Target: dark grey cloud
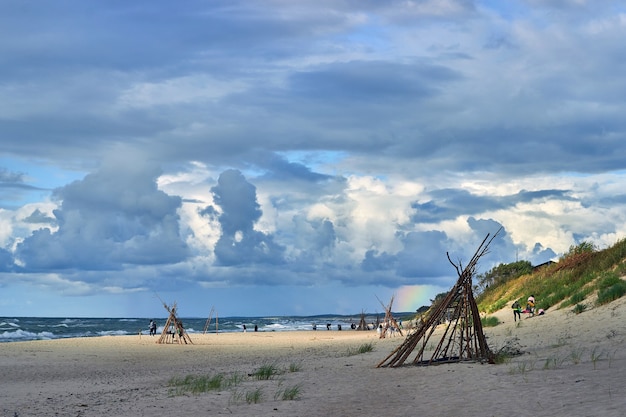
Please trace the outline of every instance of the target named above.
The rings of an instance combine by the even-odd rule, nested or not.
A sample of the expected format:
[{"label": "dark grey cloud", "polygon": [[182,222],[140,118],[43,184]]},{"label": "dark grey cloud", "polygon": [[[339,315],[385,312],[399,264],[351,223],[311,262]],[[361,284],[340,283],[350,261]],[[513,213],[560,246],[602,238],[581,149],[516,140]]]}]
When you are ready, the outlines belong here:
[{"label": "dark grey cloud", "polygon": [[24,175],[23,173],[12,172],[4,168],[0,168],[0,186],[8,186],[12,184],[22,184]]},{"label": "dark grey cloud", "polygon": [[504,210],[509,209],[520,203],[527,203],[539,200],[545,200],[576,201],[569,194],[570,190],[542,190],[532,191],[522,190],[515,194],[503,196],[487,196],[472,194],[469,190],[457,189],[438,189],[427,193],[432,199],[424,203],[415,202],[410,206],[416,211],[412,216],[412,220],[417,223],[428,223],[454,219],[462,215],[473,216],[486,211],[495,210]]},{"label": "dark grey cloud", "polygon": [[[361,269],[366,272],[373,273],[381,273],[387,270],[387,275],[384,280],[379,280],[382,285],[396,286],[405,285],[422,285],[426,284],[437,285],[447,285],[453,271],[446,258],[446,253],[454,244],[443,231],[429,231],[427,232],[408,232],[401,239],[403,247],[398,253],[394,254],[372,250],[367,251],[361,263]],[[393,276],[388,275],[393,270]]]},{"label": "dark grey cloud", "polygon": [[49,224],[56,225],[56,219],[47,215],[39,210],[40,209],[35,209],[30,215],[23,220],[25,223],[40,224]]},{"label": "dark grey cloud", "polygon": [[[492,240],[488,251],[481,259],[476,272],[487,270],[498,264],[517,261],[517,252],[525,249],[514,244],[504,227],[496,220],[469,217],[467,222],[472,232],[472,239],[461,242],[442,231],[414,232],[406,233],[401,240],[404,248],[395,254],[373,250],[367,251],[361,263],[361,269],[368,273],[380,273],[387,271],[387,276],[380,282],[392,286],[426,284],[446,287],[453,284],[457,273],[450,261],[463,268],[467,265],[484,239]],[[530,262],[536,265],[554,258],[554,251],[537,243],[532,249]],[[389,276],[389,271],[395,271],[395,276]]]},{"label": "dark grey cloud", "polygon": [[534,246],[532,250],[532,264],[536,266],[536,265],[540,265],[546,262],[557,259],[557,254],[552,249],[548,248],[544,248],[541,244],[537,242]]},{"label": "dark grey cloud", "polygon": [[13,172],[5,168],[0,168],[0,207],[11,209],[15,209],[16,201],[20,201],[23,197],[29,193],[43,191],[47,191],[47,190],[31,185],[26,182],[25,174],[20,172]]},{"label": "dark grey cloud", "polygon": [[363,260],[361,263],[361,267],[364,271],[368,272],[381,271],[394,270],[397,266],[397,257],[384,251],[383,252],[373,249],[367,251]]},{"label": "dark grey cloud", "polygon": [[333,252],[336,247],[338,240],[336,227],[333,222],[328,219],[319,219],[321,218],[308,219],[300,213],[292,217],[292,224],[293,228],[288,232],[284,230],[277,234],[282,240],[290,242],[298,253],[291,255],[289,268],[295,271],[306,271],[313,272],[317,269],[321,268],[323,269],[332,268],[330,260],[333,259]]},{"label": "dark grey cloud", "polygon": [[[281,12],[249,2],[191,2],[182,7],[144,1],[87,6],[72,2],[34,8],[9,6],[0,18],[2,31],[10,41],[0,42],[0,61],[14,115],[0,120],[0,137],[14,138],[14,152],[54,159],[84,157],[84,139],[89,138],[92,150],[99,151],[120,138],[141,148],[149,139],[153,158],[185,160],[196,158],[241,169],[259,162],[250,148],[272,151],[308,150],[350,152],[394,169],[393,161],[419,175],[425,170],[494,171],[507,175],[562,171],[595,172],[624,169],[626,123],[621,106],[626,83],[620,75],[625,64],[620,26],[606,25],[601,32],[583,31],[580,25],[564,27],[560,38],[540,24],[555,5],[534,6],[532,12],[521,7],[481,5],[465,1],[447,2],[445,14],[433,3],[415,3],[336,2],[281,5]],[[240,86],[217,98],[200,96],[180,99],[169,88],[182,78],[209,77],[219,85],[232,83]],[[540,46],[508,27],[492,21],[482,8],[526,23],[547,35]],[[566,7],[558,3],[562,15],[600,21],[614,17],[608,2],[597,8]],[[443,39],[431,39],[414,26],[415,21],[438,30]],[[486,49],[483,45],[504,44],[516,47]],[[201,79],[185,89],[204,85]],[[157,102],[170,94],[173,101]],[[558,16],[549,16],[564,25]],[[44,146],[54,141],[54,149]]]},{"label": "dark grey cloud", "polygon": [[283,255],[284,248],[276,243],[271,235],[255,230],[254,226],[261,216],[262,212],[256,198],[256,188],[246,180],[239,170],[226,170],[219,176],[218,184],[210,189],[214,197],[215,204],[220,207],[221,211],[218,218],[222,232],[214,251],[219,263],[228,266],[261,263],[280,264],[284,262]]},{"label": "dark grey cloud", "polygon": [[262,180],[296,181],[317,182],[328,180],[333,178],[332,176],[315,172],[312,169],[301,163],[291,162],[277,154],[265,152],[261,151],[259,156],[255,159],[255,166],[268,172],[259,179]]},{"label": "dark grey cloud", "polygon": [[187,249],[179,234],[179,218],[177,211],[181,204],[181,198],[167,195],[156,187],[156,179],[160,172],[153,167],[135,162],[134,166],[126,166],[123,157],[120,162],[105,166],[97,172],[88,175],[82,180],[73,182],[54,191],[54,196],[61,204],[53,213],[59,230],[52,232],[50,228],[41,228],[17,245],[16,256],[23,263],[25,271],[50,270],[121,270],[126,265],[155,265],[183,261],[187,255]]},{"label": "dark grey cloud", "polygon": [[290,80],[291,84],[290,88],[291,92],[303,98],[328,101],[343,101],[364,106],[378,105],[382,100],[387,105],[396,104],[401,100],[412,102],[429,98],[437,93],[439,85],[460,79],[459,73],[450,68],[437,64],[419,62],[403,64],[384,62],[353,62],[328,65],[322,68],[315,68],[308,71],[294,74]]},{"label": "dark grey cloud", "polygon": [[[4,248],[0,248],[0,272],[10,272],[15,270],[15,266],[14,261],[13,254]],[[3,284],[2,280],[0,280],[0,286],[4,285]]]}]

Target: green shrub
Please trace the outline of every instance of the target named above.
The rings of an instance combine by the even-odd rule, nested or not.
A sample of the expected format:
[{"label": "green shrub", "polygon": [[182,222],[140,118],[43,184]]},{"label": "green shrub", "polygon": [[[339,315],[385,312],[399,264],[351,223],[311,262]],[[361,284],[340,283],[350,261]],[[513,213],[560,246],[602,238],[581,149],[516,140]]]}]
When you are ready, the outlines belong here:
[{"label": "green shrub", "polygon": [[587,308],[586,304],[584,304],[578,303],[580,304],[576,304],[572,311],[576,314],[579,314],[585,311]]},{"label": "green shrub", "polygon": [[499,321],[497,317],[493,316],[489,316],[481,318],[481,322],[483,327],[494,327],[498,325],[499,323]]},{"label": "green shrub", "polygon": [[582,292],[577,292],[571,296],[569,302],[570,300],[571,304],[577,304],[581,302],[585,299],[585,294]]},{"label": "green shrub", "polygon": [[598,290],[602,290],[613,286],[617,284],[620,284],[622,281],[619,276],[618,276],[614,273],[605,273],[602,277],[598,282],[596,286]]},{"label": "green shrub", "polygon": [[620,298],[626,294],[626,284],[624,281],[620,280],[621,281],[609,287],[602,289],[598,291],[598,297],[596,303],[598,305],[603,305]]}]

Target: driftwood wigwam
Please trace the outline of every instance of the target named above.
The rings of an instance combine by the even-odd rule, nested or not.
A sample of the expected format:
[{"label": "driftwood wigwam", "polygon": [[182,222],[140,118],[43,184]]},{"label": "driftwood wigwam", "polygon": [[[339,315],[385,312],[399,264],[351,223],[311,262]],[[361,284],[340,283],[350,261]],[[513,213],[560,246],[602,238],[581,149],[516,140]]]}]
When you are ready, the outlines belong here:
[{"label": "driftwood wigwam", "polygon": [[380,333],[379,338],[384,338],[388,335],[394,335],[398,332],[400,336],[404,336],[402,330],[397,321],[394,317],[392,313],[392,309],[395,296],[392,296],[388,305],[386,307],[379,298],[378,300],[381,304],[385,310],[385,317],[382,324],[382,330]]},{"label": "driftwood wigwam", "polygon": [[159,344],[169,343],[190,344],[194,344],[184,328],[181,320],[176,317],[176,304],[175,302],[171,308],[163,301],[164,308],[168,311],[169,315],[160,337],[156,343]]},{"label": "driftwood wigwam", "polygon": [[356,329],[357,330],[369,330],[369,328],[366,322],[366,316],[364,311],[363,310],[360,314],[360,319],[359,324]]},{"label": "driftwood wigwam", "polygon": [[[416,327],[415,331],[409,334],[401,345],[376,366],[378,367],[398,367],[403,365],[416,349],[417,353],[410,363],[418,366],[465,361],[486,361],[493,364],[493,355],[488,346],[483,330],[480,316],[477,305],[472,292],[472,280],[478,260],[488,252],[489,245],[502,229],[500,229],[490,238],[489,233],[484,239],[467,266],[463,270],[461,264],[457,265],[452,262],[448,253],[448,259],[455,268],[459,277],[457,281],[445,298],[436,305],[432,307],[425,321]],[[426,352],[429,339],[435,331],[438,325],[446,322],[441,338],[433,351]]]},{"label": "driftwood wigwam", "polygon": [[213,314],[215,313],[216,317],[215,316],[216,321],[215,323],[216,335],[218,332],[218,317],[214,307],[212,307],[207,320],[204,327],[203,334],[206,334],[211,323]]}]

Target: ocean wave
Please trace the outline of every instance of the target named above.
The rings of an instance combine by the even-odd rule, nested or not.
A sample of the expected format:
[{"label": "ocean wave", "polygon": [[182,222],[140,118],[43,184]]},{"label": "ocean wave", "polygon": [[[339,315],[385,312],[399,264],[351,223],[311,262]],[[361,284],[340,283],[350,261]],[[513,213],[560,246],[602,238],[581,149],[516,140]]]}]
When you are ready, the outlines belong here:
[{"label": "ocean wave", "polygon": [[0,341],[13,341],[24,340],[22,341],[31,340],[50,340],[55,338],[55,334],[48,332],[41,332],[37,333],[25,331],[20,329],[9,332],[7,331],[0,333]]},{"label": "ocean wave", "polygon": [[101,331],[97,333],[98,335],[103,336],[119,336],[126,335],[130,334],[126,331],[122,330],[112,330],[108,331]]}]

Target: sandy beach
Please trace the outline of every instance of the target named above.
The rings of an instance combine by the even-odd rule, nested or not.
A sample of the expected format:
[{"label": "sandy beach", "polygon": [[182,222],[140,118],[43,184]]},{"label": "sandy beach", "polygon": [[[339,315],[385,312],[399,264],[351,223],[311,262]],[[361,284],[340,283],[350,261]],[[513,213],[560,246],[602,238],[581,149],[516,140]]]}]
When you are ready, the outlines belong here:
[{"label": "sandy beach", "polygon": [[[289,332],[230,333],[191,335],[194,345],[158,345],[151,336],[115,336],[7,343],[0,344],[0,416],[206,416],[223,415],[246,416],[509,416],[513,415],[556,416],[622,416],[626,414],[626,299],[576,315],[568,309],[549,311],[544,315],[515,322],[509,308],[496,313],[502,324],[485,329],[491,351],[496,351],[507,343],[518,346],[524,353],[498,365],[469,362],[423,367],[375,368],[377,364],[402,342],[402,337],[379,339],[375,332],[325,330]],[[197,394],[175,392],[170,379],[190,376],[214,376],[220,374],[227,379],[240,375],[238,385]],[[267,381],[254,378],[253,374],[261,367],[270,365],[281,372]],[[361,345],[372,343],[373,351],[354,355]],[[296,390],[298,398],[284,400],[283,393]],[[248,400],[254,393],[258,402]]]}]

